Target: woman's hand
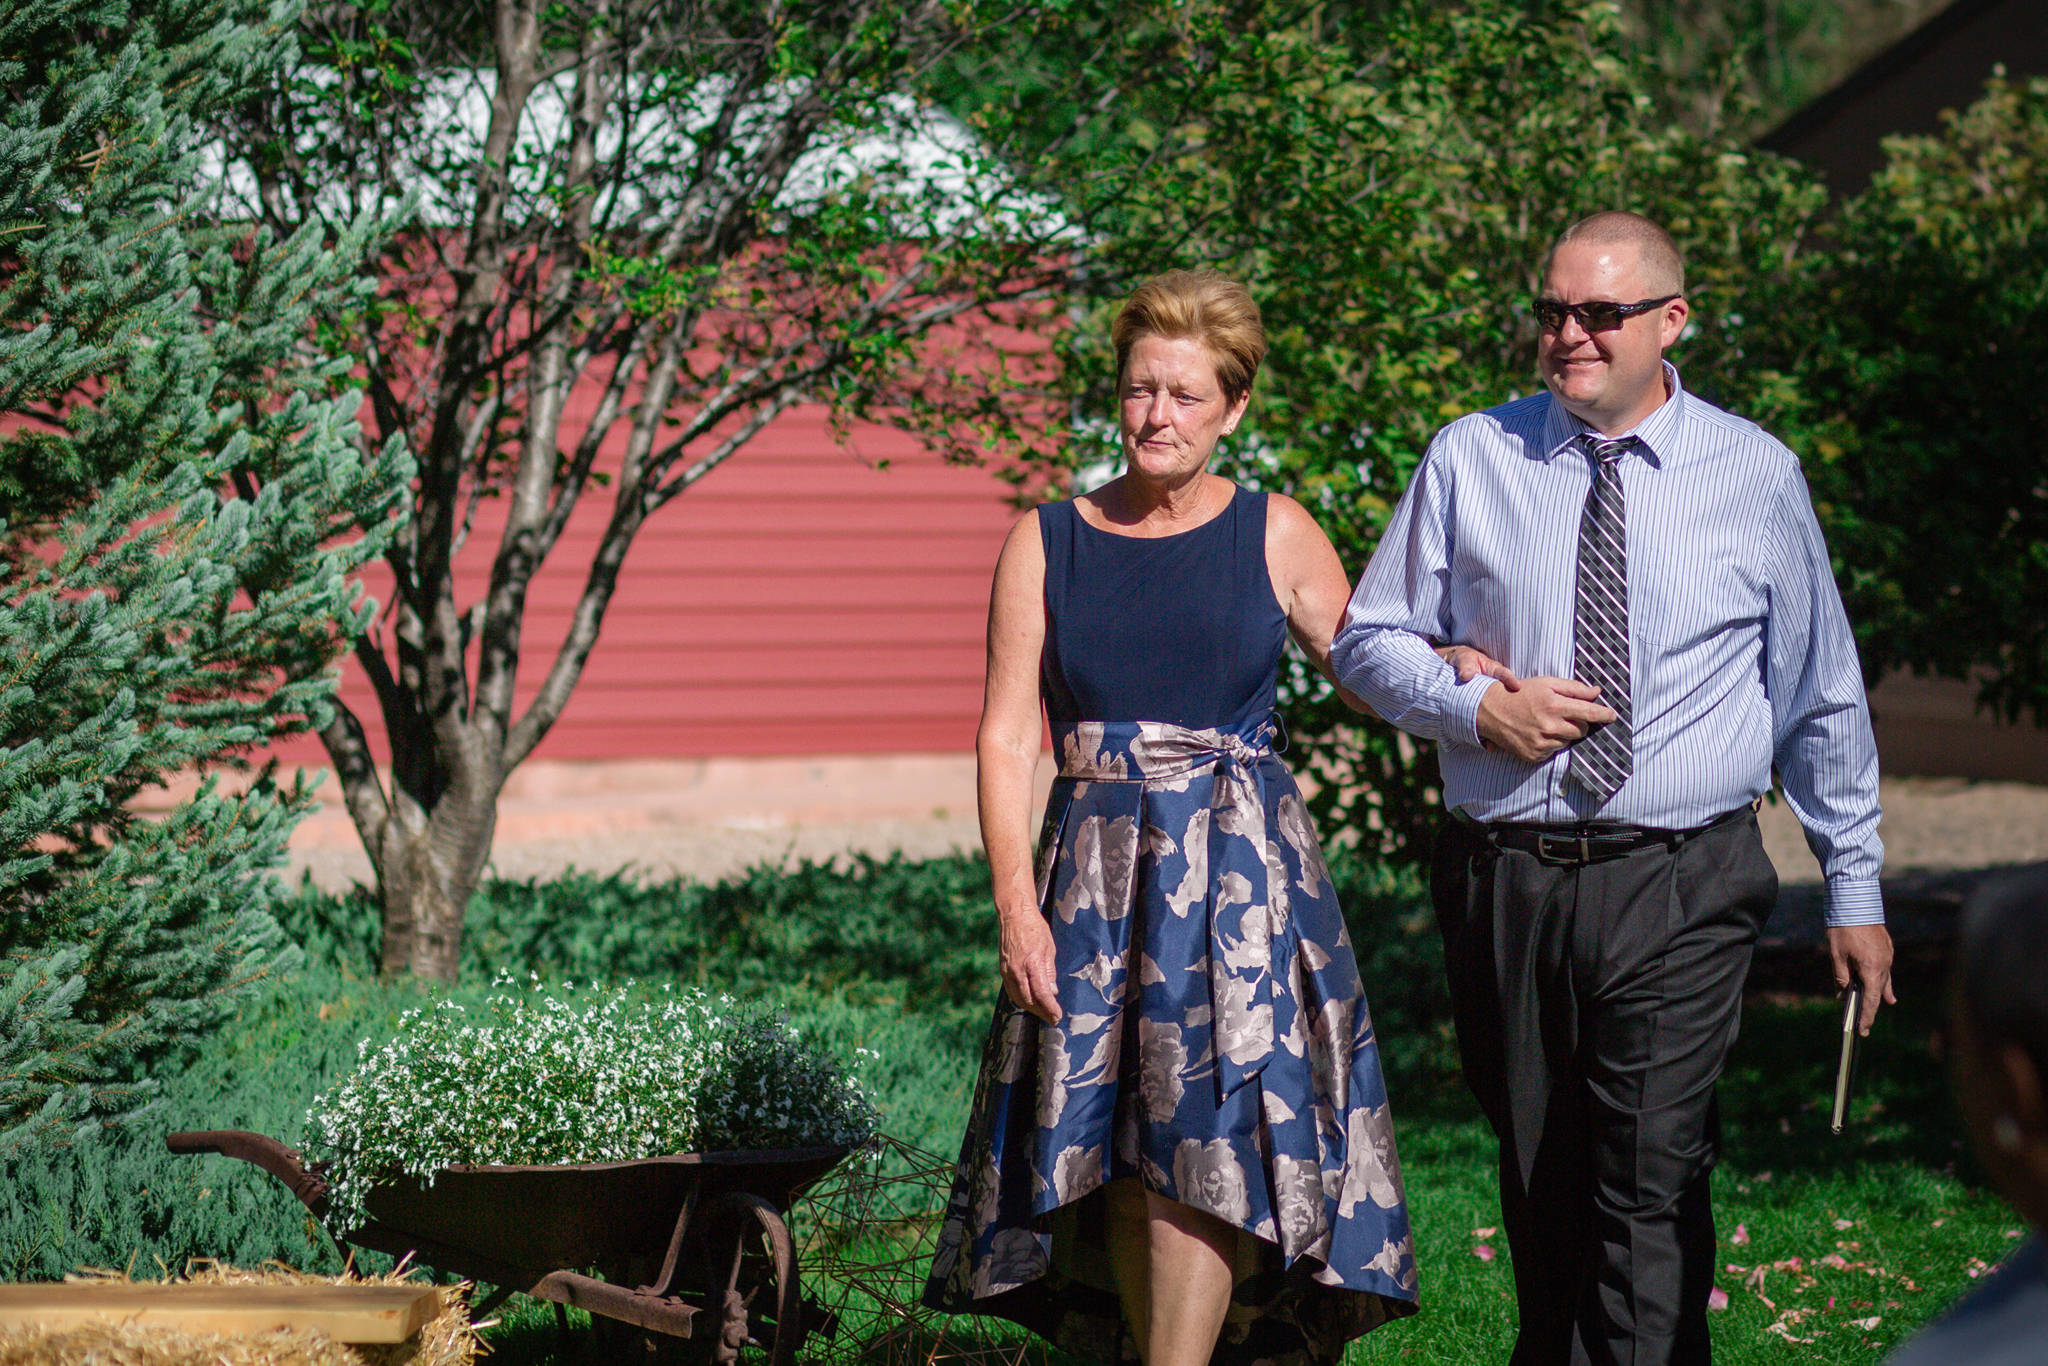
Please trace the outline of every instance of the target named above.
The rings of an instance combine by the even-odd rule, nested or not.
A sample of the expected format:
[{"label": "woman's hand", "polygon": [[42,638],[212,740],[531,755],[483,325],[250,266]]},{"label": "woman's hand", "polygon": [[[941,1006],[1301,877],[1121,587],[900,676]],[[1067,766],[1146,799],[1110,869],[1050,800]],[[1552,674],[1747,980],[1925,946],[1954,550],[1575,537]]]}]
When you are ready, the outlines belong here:
[{"label": "woman's hand", "polygon": [[1434,647],[1441,658],[1453,667],[1459,684],[1464,684],[1481,675],[1489,676],[1502,683],[1508,691],[1518,691],[1522,682],[1513,671],[1476,648],[1468,645],[1446,645]]},{"label": "woman's hand", "polygon": [[1048,1023],[1057,1023],[1063,1014],[1057,998],[1055,949],[1051,929],[1035,906],[1024,912],[1000,915],[1000,959],[1005,991],[1016,1005]]},{"label": "woman's hand", "polygon": [[[1434,646],[1436,653],[1454,669],[1457,682],[1462,685],[1481,675],[1493,678],[1509,693],[1520,692],[1521,680],[1511,669],[1472,646],[1455,644]],[[1495,739],[1482,736],[1482,748],[1494,753],[1500,748]],[[1518,753],[1516,757],[1524,757],[1527,762],[1538,762],[1539,758]]]}]

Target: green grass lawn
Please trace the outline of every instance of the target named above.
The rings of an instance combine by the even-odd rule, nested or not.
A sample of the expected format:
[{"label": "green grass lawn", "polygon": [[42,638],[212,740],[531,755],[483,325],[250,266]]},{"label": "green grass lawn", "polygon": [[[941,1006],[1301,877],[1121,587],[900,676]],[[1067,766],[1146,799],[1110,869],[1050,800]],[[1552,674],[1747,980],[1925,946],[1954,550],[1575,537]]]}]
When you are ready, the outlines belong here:
[{"label": "green grass lawn", "polygon": [[[1725,1308],[1713,1316],[1718,1361],[1873,1363],[2013,1248],[2019,1220],[1989,1193],[1963,1148],[1942,1070],[1928,1052],[1938,990],[1929,982],[1906,982],[1907,1004],[1883,1016],[1866,1052],[1861,1097],[1849,1134],[1826,1131],[1836,1018],[1830,1003],[1752,1001],[1722,1091],[1726,1157],[1714,1181]],[[865,1075],[892,1135],[943,1154],[958,1146],[995,968],[983,865],[969,859],[744,876],[716,889],[587,878],[489,885],[474,918],[462,992],[475,992],[500,968],[587,980],[603,974],[721,986],[783,1002],[794,1022],[830,1047],[878,1052]],[[339,1267],[333,1247],[280,1186],[245,1164],[167,1156],[161,1135],[179,1128],[247,1127],[296,1141],[310,1098],[348,1068],[360,1039],[382,1040],[402,1010],[432,993],[376,981],[369,955],[375,913],[367,904],[307,896],[292,927],[308,945],[308,966],[258,1000],[165,1081],[165,1101],[123,1132],[61,1152],[17,1155],[0,1163],[0,1279],[52,1278],[81,1265],[133,1266],[139,1276],[206,1254],[249,1265],[273,1256],[316,1271]],[[1499,1226],[1492,1140],[1452,1067],[1433,932],[1417,886],[1378,869],[1337,869],[1384,1042],[1422,1279],[1423,1312],[1355,1343],[1350,1363],[1505,1361],[1515,1331],[1510,1262]],[[499,1366],[540,1366],[558,1357],[553,1307],[515,1298],[488,1334]]]}]

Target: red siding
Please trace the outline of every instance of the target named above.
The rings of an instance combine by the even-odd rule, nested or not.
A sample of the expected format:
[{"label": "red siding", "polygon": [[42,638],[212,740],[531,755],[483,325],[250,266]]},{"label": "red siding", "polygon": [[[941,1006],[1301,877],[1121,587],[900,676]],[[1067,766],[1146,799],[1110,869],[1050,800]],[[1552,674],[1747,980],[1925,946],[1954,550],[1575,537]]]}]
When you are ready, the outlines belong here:
[{"label": "red siding", "polygon": [[[971,750],[983,679],[982,635],[993,563],[1015,514],[1004,499],[1009,488],[990,469],[948,466],[906,435],[870,425],[856,429],[852,451],[835,442],[820,408],[787,413],[728,462],[652,517],[631,548],[597,646],[566,710],[535,757],[570,760]],[[530,592],[519,681],[522,709],[553,662],[611,504],[608,488],[588,493]],[[483,589],[503,504],[491,499],[459,561],[459,593],[464,605]],[[372,731],[380,760],[387,755],[373,695],[353,660],[345,666],[343,697]],[[324,762],[316,741],[290,747],[290,762]],[[367,577],[380,602],[389,597],[381,565]]]}]

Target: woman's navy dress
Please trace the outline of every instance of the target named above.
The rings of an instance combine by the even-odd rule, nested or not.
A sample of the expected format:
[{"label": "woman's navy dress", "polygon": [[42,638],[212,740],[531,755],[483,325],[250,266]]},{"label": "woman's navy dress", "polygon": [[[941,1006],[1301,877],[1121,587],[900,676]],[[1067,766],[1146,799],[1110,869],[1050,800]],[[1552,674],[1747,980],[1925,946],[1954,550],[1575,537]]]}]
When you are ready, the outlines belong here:
[{"label": "woman's navy dress", "polygon": [[1049,1026],[999,997],[926,1302],[949,1312],[1001,1315],[1031,1328],[1075,1356],[1111,1364],[1131,1358],[1104,1243],[1101,1184],[1125,1177],[1243,1229],[1218,1363],[1334,1363],[1348,1340],[1415,1308],[1417,1278],[1385,1087],[1357,965],[1313,827],[1291,775],[1273,752],[1275,684],[1287,627],[1266,567],[1266,496],[1239,489],[1224,514],[1188,532],[1157,539],[1126,538],[1087,525],[1070,502],[1041,506],[1047,622],[1041,685],[1060,761],[1039,847],[1039,896],[1054,935],[1062,1021]]}]

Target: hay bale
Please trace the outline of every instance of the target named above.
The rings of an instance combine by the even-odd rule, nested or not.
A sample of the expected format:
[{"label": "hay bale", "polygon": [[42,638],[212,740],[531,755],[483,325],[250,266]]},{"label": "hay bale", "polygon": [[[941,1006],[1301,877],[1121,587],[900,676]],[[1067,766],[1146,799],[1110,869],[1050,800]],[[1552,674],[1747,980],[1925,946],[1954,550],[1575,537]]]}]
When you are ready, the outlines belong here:
[{"label": "hay bale", "polygon": [[[443,1311],[408,1342],[395,1344],[340,1344],[320,1332],[298,1330],[236,1336],[188,1333],[169,1328],[97,1324],[50,1330],[30,1327],[0,1330],[0,1366],[473,1366],[479,1341],[467,1318],[468,1283],[442,1287]],[[183,1279],[200,1284],[400,1284],[419,1274],[416,1268],[378,1276],[321,1277],[273,1263],[258,1269],[233,1268],[206,1259],[189,1263]],[[100,1272],[67,1279],[126,1280],[125,1274]]]},{"label": "hay bale", "polygon": [[362,1366],[364,1359],[356,1351],[317,1332],[298,1330],[239,1336],[188,1333],[169,1328],[89,1323],[75,1328],[48,1330],[29,1327],[0,1330],[0,1366],[287,1366]]}]

